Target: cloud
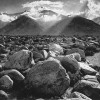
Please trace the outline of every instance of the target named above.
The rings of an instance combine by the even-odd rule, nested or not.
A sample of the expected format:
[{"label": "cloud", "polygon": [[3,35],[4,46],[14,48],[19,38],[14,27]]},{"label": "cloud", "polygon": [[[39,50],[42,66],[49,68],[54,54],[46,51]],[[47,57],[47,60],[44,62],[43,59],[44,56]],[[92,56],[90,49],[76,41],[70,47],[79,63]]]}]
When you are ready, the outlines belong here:
[{"label": "cloud", "polygon": [[100,17],[100,4],[99,0],[82,0],[79,2],[84,3],[86,4],[85,8],[86,6],[84,13],[85,11],[85,16],[89,19],[94,19],[92,18]]},{"label": "cloud", "polygon": [[[29,12],[24,13],[27,14],[27,15],[37,19],[40,18],[38,19],[42,18],[40,19],[46,21],[44,22],[49,21],[54,21],[61,20],[62,15],[65,16],[74,16],[79,15],[83,12],[78,12],[80,8],[82,5],[79,4],[82,4],[78,1],[80,0],[59,0],[61,1],[57,0],[59,1],[55,0],[51,1],[45,0],[40,0],[42,1],[38,1],[28,2],[22,5],[24,9],[25,8],[29,9]],[[46,10],[50,13],[52,13],[48,11],[51,11],[55,13],[52,15],[44,15],[46,14],[45,12],[43,16],[41,16],[41,11],[44,11],[42,10]],[[73,10],[70,10],[71,9]]]},{"label": "cloud", "polygon": [[[61,20],[60,15],[62,14],[66,14],[66,13],[63,8],[64,5],[63,2],[59,1],[54,2],[50,1],[34,1],[30,3],[28,1],[27,3],[22,5],[24,9],[25,8],[28,8],[29,10],[29,12],[24,13],[31,17],[38,19],[40,19],[40,18],[46,22],[47,21]],[[40,12],[44,10],[48,12],[49,13],[44,13],[46,12],[42,13]],[[51,13],[53,14],[50,14]]]},{"label": "cloud", "polygon": [[44,1],[34,1],[30,3],[29,2],[25,4],[23,4],[23,8],[30,8],[30,10],[31,14],[38,13],[40,13],[38,12],[44,9],[47,10],[51,10],[55,11],[59,13],[63,12],[63,2],[58,1],[58,2]]},{"label": "cloud", "polygon": [[3,22],[10,22],[16,19],[14,16],[12,17],[2,13],[0,16],[0,20]]}]

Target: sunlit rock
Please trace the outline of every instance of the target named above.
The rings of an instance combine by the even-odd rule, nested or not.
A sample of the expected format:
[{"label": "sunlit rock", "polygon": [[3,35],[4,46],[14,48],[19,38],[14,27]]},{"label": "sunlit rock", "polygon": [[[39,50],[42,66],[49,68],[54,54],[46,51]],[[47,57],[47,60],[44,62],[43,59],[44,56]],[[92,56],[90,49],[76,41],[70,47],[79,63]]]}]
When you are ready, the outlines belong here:
[{"label": "sunlit rock", "polygon": [[59,44],[51,43],[49,45],[49,51],[51,51],[55,52],[59,54],[63,54],[63,49]]},{"label": "sunlit rock", "polygon": [[78,62],[78,63],[80,67],[84,73],[84,74],[95,75],[96,75],[97,71],[92,68],[86,63],[82,62]]}]

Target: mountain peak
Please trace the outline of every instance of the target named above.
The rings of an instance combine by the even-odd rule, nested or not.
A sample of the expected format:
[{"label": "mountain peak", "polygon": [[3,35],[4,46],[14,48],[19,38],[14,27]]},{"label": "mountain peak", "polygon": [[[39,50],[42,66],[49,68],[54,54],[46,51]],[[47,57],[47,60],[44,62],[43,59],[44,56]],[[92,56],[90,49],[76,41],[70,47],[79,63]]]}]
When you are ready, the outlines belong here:
[{"label": "mountain peak", "polygon": [[17,17],[19,18],[15,20],[8,24],[0,30],[0,34],[11,35],[37,35],[41,33],[42,29],[41,25],[40,27],[39,25],[36,21],[27,16],[23,15],[19,17]]},{"label": "mountain peak", "polygon": [[100,35],[100,25],[99,25],[92,21],[85,18],[78,16],[74,16],[76,17],[67,17],[64,19],[60,21],[50,28],[46,33],[46,34],[57,35]]}]

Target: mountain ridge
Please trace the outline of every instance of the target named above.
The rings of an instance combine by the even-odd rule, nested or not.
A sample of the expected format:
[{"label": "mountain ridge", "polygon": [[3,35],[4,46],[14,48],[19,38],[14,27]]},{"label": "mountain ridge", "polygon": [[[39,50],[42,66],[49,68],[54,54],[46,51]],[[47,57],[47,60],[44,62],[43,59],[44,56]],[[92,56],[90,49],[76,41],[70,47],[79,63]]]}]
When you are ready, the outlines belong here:
[{"label": "mountain ridge", "polygon": [[25,15],[21,16],[17,19],[8,24],[1,29],[0,30],[0,34],[4,35],[2,34],[7,35],[29,35],[33,33],[35,35],[39,35],[42,30],[42,27],[38,25],[36,21],[32,19],[27,16],[23,16]]},{"label": "mountain ridge", "polygon": [[51,34],[51,35],[55,34],[56,35],[94,35],[92,34],[96,33],[96,35],[100,35],[100,25],[99,25],[96,23],[92,21],[85,18],[78,16],[74,16],[76,17],[72,17],[66,18],[60,21],[55,25],[50,28],[47,33],[47,34]]},{"label": "mountain ridge", "polygon": [[79,16],[71,17],[67,17],[59,21],[46,30],[45,28],[45,31],[43,27],[41,23],[41,25],[35,20],[27,16],[23,15],[21,16],[17,19],[8,24],[1,29],[0,30],[0,34],[3,35],[65,35],[67,36],[78,35],[82,36],[80,35],[100,35],[100,25],[92,21],[85,18]]}]

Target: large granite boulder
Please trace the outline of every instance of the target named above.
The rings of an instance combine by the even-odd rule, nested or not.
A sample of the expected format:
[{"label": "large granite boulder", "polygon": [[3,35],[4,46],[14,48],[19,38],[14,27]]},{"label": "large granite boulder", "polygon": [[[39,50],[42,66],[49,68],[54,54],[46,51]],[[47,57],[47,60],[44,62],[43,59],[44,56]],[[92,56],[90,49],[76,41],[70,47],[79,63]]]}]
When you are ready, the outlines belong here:
[{"label": "large granite boulder", "polygon": [[28,73],[26,77],[25,84],[26,84],[26,88],[32,91],[33,95],[34,93],[37,94],[39,97],[39,95],[44,96],[61,96],[63,93],[64,95],[64,93],[69,86],[70,84],[70,79],[64,68],[62,67],[59,61],[53,58],[51,58],[47,60],[46,61],[37,63],[36,65],[32,67],[30,71]]},{"label": "large granite boulder", "polygon": [[23,50],[16,52],[12,55],[11,54],[8,58],[8,60],[5,64],[4,68],[7,69],[14,69],[21,70],[25,70],[30,67],[31,64],[34,64],[33,56],[31,52],[27,50]]}]

